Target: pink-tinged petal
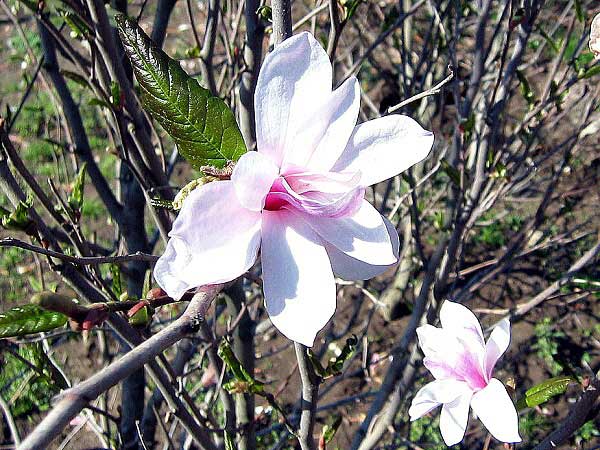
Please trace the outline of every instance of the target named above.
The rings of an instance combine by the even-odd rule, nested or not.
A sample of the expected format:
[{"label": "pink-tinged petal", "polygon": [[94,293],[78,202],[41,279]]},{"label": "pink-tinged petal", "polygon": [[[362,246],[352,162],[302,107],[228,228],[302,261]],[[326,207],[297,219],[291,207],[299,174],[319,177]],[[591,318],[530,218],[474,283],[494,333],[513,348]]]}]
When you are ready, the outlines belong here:
[{"label": "pink-tinged petal", "polygon": [[467,427],[469,415],[469,409],[470,403],[473,393],[467,386],[463,386],[463,391],[460,396],[451,402],[443,405],[440,417],[440,431],[447,446],[451,446],[460,442],[463,438]]},{"label": "pink-tinged petal", "polygon": [[289,166],[296,166],[305,167],[318,172],[327,172],[343,151],[356,124],[360,106],[360,87],[358,81],[355,77],[351,77],[339,87],[321,100],[316,110],[313,110],[312,114],[304,114],[300,122],[290,125],[294,129],[293,139],[288,136],[286,153],[282,167],[284,171]]},{"label": "pink-tinged petal", "polygon": [[485,369],[488,378],[491,378],[495,365],[498,360],[506,350],[508,348],[510,341],[510,322],[508,318],[505,318],[495,326],[486,344],[485,351]]},{"label": "pink-tinged petal", "polygon": [[340,251],[351,257],[373,265],[391,265],[397,263],[397,257],[394,253],[394,247],[382,216],[368,201],[362,199],[362,204],[356,213],[351,216],[334,219],[315,216],[306,217],[306,220],[315,231],[328,243],[334,246]]},{"label": "pink-tinged petal", "polygon": [[309,226],[298,217],[287,211],[263,211],[262,233],[263,241],[261,252],[263,286],[266,308],[272,322],[279,331],[290,339],[308,346],[312,346],[316,335],[325,325],[334,313],[336,305],[336,290],[334,278],[327,254],[319,238]]},{"label": "pink-tinged petal", "polygon": [[448,365],[454,368],[463,349],[456,337],[445,330],[433,326],[429,324],[426,324],[416,329],[419,345],[424,354],[433,364]]},{"label": "pink-tinged petal", "polygon": [[[335,275],[340,278],[348,281],[367,280],[379,275],[394,266],[392,265],[372,265],[351,257],[340,251],[333,245],[325,242],[325,246]],[[399,237],[397,232],[393,225],[384,217],[383,219],[387,229],[392,245],[393,254],[397,259],[399,252]]]},{"label": "pink-tinged petal", "polygon": [[427,368],[434,378],[439,380],[452,378],[455,379],[460,378],[455,369],[454,365],[448,363],[448,362],[438,358],[425,357],[423,360],[423,365]]},{"label": "pink-tinged petal", "polygon": [[353,173],[346,172],[342,173],[329,172],[325,173],[309,172],[297,172],[287,175],[286,173],[285,178],[289,185],[296,193],[301,194],[307,192],[316,191],[324,193],[335,194],[345,193],[358,187],[361,178],[361,174],[357,172]]},{"label": "pink-tinged petal", "polygon": [[246,271],[254,264],[260,244],[260,234],[261,214],[242,207],[237,198],[232,181],[215,181],[194,189],[186,199],[169,235],[171,237],[165,253],[155,265],[154,276],[161,287],[171,296],[178,299],[187,289],[204,285],[220,283],[235,279]]},{"label": "pink-tinged petal", "polygon": [[358,187],[346,192],[334,193],[330,193],[315,191],[306,191],[301,194],[296,193],[288,183],[286,179],[279,177],[275,181],[269,193],[266,198],[264,209],[270,211],[276,211],[285,209],[303,214],[327,218],[335,218],[349,216],[353,215],[360,207],[363,198],[365,193],[365,188]]},{"label": "pink-tinged petal", "polygon": [[474,412],[492,435],[501,442],[514,443],[521,441],[518,430],[518,417],[516,409],[507,392],[504,386],[499,380],[492,378],[489,383],[485,388],[474,394],[471,403]]},{"label": "pink-tinged petal", "polygon": [[271,159],[260,153],[252,151],[246,153],[240,158],[235,167],[231,176],[236,192],[240,204],[249,209],[255,211],[261,211],[264,205],[265,199],[274,181],[277,177],[280,169],[275,165]]},{"label": "pink-tinged petal", "polygon": [[413,399],[409,411],[410,420],[413,421],[423,416],[441,404],[446,404],[452,402],[465,392],[465,383],[451,379],[446,380],[436,380],[427,384],[419,390]]},{"label": "pink-tinged petal", "polygon": [[483,388],[486,384],[486,379],[483,374],[481,368],[477,355],[471,353],[469,347],[465,346],[464,341],[451,332],[445,329],[432,326],[427,324],[417,329],[417,335],[419,340],[419,344],[425,355],[426,366],[437,379],[453,378],[466,382],[473,389],[478,389]]},{"label": "pink-tinged petal", "polygon": [[482,366],[482,373],[485,354],[485,343],[481,327],[479,322],[475,315],[467,308],[461,304],[449,301],[445,301],[442,306],[440,312],[440,321],[443,329],[455,334],[464,344],[467,349]]},{"label": "pink-tinged petal", "polygon": [[344,151],[334,165],[331,171],[362,171],[361,185],[369,186],[395,176],[424,159],[429,153],[433,144],[433,134],[425,130],[415,121],[407,116],[397,115],[391,115],[359,124],[354,130]]},{"label": "pink-tinged petal", "polygon": [[332,69],[328,56],[319,43],[309,33],[305,32],[291,37],[280,44],[265,58],[258,76],[254,102],[255,106],[257,144],[259,152],[269,156],[277,166],[281,165],[285,151],[292,141],[295,130],[291,129],[312,113],[321,102],[330,95],[332,87]]}]

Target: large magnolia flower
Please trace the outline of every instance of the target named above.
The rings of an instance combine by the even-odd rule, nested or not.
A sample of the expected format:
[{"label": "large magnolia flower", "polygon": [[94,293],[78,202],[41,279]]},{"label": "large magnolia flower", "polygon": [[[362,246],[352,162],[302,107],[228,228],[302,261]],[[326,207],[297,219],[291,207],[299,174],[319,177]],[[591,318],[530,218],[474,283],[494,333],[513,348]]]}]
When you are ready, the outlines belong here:
[{"label": "large magnolia flower", "polygon": [[447,301],[442,306],[440,313],[441,328],[425,325],[417,329],[419,343],[425,355],[424,364],[436,379],[419,390],[413,400],[409,412],[411,420],[415,420],[426,414],[439,405],[443,405],[440,420],[440,430],[445,443],[449,446],[461,441],[466,430],[470,406],[492,435],[500,441],[512,443],[521,441],[518,431],[518,417],[514,406],[503,384],[492,376],[496,362],[507,349],[510,341],[510,323],[506,318],[495,327],[486,344],[479,321],[470,310],[459,304]]},{"label": "large magnolia flower", "polygon": [[373,120],[356,126],[360,103],[360,86],[353,76],[332,92],[332,67],[324,50],[308,32],[287,39],[266,57],[258,78],[255,97],[257,152],[248,152],[239,159],[229,180],[212,182],[195,189],[186,199],[169,235],[170,239],[165,252],[156,265],[154,273],[156,280],[169,295],[178,299],[190,288],[233,280],[253,266],[260,248],[266,309],[274,325],[290,339],[311,346],[317,333],[333,315],[336,305],[334,274],[344,279],[355,280],[371,278],[397,262],[398,233],[364,198],[365,188],[396,175],[425,158],[432,146],[433,136],[408,117],[396,115]]}]

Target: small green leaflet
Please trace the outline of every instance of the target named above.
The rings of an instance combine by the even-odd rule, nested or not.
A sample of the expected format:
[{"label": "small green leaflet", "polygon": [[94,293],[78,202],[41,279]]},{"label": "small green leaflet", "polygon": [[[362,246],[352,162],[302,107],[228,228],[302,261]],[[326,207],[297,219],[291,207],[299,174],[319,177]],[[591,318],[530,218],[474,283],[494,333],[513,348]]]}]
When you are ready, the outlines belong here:
[{"label": "small green leaflet", "polygon": [[3,228],[10,230],[27,231],[32,223],[28,215],[29,208],[32,206],[32,202],[31,198],[28,198],[24,201],[20,201],[14,211],[12,212],[0,207],[0,222]]},{"label": "small green leaflet", "polygon": [[39,305],[26,305],[15,307],[0,315],[0,338],[19,336],[48,331],[63,326],[67,321],[67,317],[62,314],[46,310]]},{"label": "small green leaflet", "polygon": [[316,374],[323,379],[327,379],[341,374],[346,363],[354,354],[356,350],[358,342],[358,338],[354,335],[347,339],[345,345],[342,349],[339,356],[330,359],[326,367],[323,366],[315,355],[309,350],[308,355],[310,361]]},{"label": "small green leaflet", "polygon": [[320,448],[326,448],[326,445],[332,440],[340,426],[342,422],[342,416],[336,416],[333,421],[329,424],[325,424],[322,429],[320,438],[319,443]]},{"label": "small green leaflet", "polygon": [[68,197],[67,202],[73,213],[78,213],[82,209],[84,200],[84,193],[85,175],[86,171],[87,163],[84,163],[81,167],[74,181],[73,185],[72,190]]},{"label": "small green leaflet", "polygon": [[552,397],[563,394],[566,390],[569,384],[576,382],[576,380],[569,376],[561,376],[549,379],[527,390],[524,397],[520,398],[517,404],[517,409],[521,410],[530,407],[534,407],[546,402]]},{"label": "small green leaflet", "polygon": [[581,0],[575,0],[574,4],[575,6],[576,16],[579,21],[583,24],[585,24],[586,18],[585,14],[582,7]]},{"label": "small green leaflet", "polygon": [[580,80],[581,78],[585,79],[590,78],[596,75],[600,74],[600,65],[596,65],[582,72],[579,76]]},{"label": "small green leaflet", "polygon": [[224,101],[217,97],[212,96],[210,92],[199,85],[198,81],[191,77],[183,70],[178,62],[170,58],[160,49],[156,47],[136,23],[123,15],[116,15],[116,20],[125,51],[130,60],[137,80],[141,88],[143,106],[160,124],[174,140],[180,152],[192,166],[198,169],[205,165],[223,167],[230,161],[236,161],[247,150],[233,114]]},{"label": "small green leaflet", "polygon": [[232,348],[227,340],[223,340],[218,348],[218,355],[231,371],[234,379],[233,380],[223,384],[224,389],[231,393],[238,393],[249,392],[261,395],[264,393],[264,384],[261,382],[254,379],[245,369],[235,355]]}]

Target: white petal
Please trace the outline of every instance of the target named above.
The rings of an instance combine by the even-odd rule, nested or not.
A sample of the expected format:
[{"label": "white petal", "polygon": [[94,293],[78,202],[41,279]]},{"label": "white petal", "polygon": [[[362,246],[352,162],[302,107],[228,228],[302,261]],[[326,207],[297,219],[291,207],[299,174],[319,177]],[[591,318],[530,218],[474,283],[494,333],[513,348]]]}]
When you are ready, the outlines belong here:
[{"label": "white petal", "polygon": [[382,216],[368,201],[363,200],[360,208],[354,215],[347,217],[335,218],[312,216],[305,216],[308,223],[325,241],[334,246],[340,251],[351,257],[373,265],[391,265],[397,263],[397,254],[394,254],[394,247]]},{"label": "white petal", "polygon": [[453,401],[443,405],[440,417],[440,431],[447,446],[451,446],[460,442],[464,436],[468,422],[470,401],[472,397],[472,392],[466,386],[461,395]]},{"label": "white petal", "polygon": [[177,238],[170,238],[164,252],[157,262],[154,269],[154,278],[162,289],[170,296],[175,299],[180,299],[186,291],[195,287],[184,281],[179,276],[181,270],[186,267],[191,259],[191,255],[189,251],[186,243]]},{"label": "white petal", "polygon": [[[335,275],[340,278],[348,281],[365,280],[372,278],[381,274],[392,267],[394,265],[372,265],[351,257],[340,251],[334,246],[326,242],[324,243]],[[394,255],[397,259],[399,252],[399,237],[397,232],[393,225],[384,217],[383,217],[392,245]]]},{"label": "white petal", "polygon": [[483,364],[485,344],[481,327],[479,322],[475,315],[466,307],[458,303],[449,301],[445,301],[440,310],[440,321],[443,329],[453,333],[465,343],[473,354],[479,355]]},{"label": "white petal", "polygon": [[298,217],[287,211],[263,211],[261,260],[263,275],[263,286],[266,308],[272,322],[287,338],[311,347],[316,335],[325,325],[334,313],[336,305],[336,291],[334,278],[327,254],[319,238],[310,227]]},{"label": "white petal", "polygon": [[280,167],[284,152],[293,137],[288,131],[288,125],[298,123],[319,105],[332,91],[332,69],[328,56],[319,43],[309,33],[305,32],[291,37],[280,44],[265,58],[258,76],[255,97],[256,133],[258,150],[271,158],[276,165]]},{"label": "white petal", "polygon": [[494,367],[496,363],[509,346],[510,340],[510,322],[507,317],[495,326],[485,346],[485,367],[488,378],[491,378]]},{"label": "white petal", "polygon": [[410,420],[413,421],[423,416],[439,405],[452,402],[465,392],[465,383],[451,379],[446,380],[436,380],[427,384],[419,390],[413,399],[409,411]]},{"label": "white petal", "polygon": [[427,358],[436,365],[454,367],[464,350],[463,346],[453,334],[444,329],[435,327],[429,324],[418,327],[416,331],[420,347]]},{"label": "white petal", "polygon": [[251,151],[246,153],[239,159],[234,168],[231,178],[234,184],[237,196],[240,203],[245,207],[254,211],[259,211],[263,209],[265,198],[279,172],[278,167],[273,163],[271,159],[255,151]]},{"label": "white petal", "polygon": [[171,296],[178,299],[187,289],[204,285],[220,283],[232,280],[245,272],[254,264],[260,244],[260,234],[261,214],[244,208],[239,204],[232,181],[218,181],[209,183],[193,190],[185,201],[169,235],[171,238],[164,254],[156,264],[154,275],[160,286]]},{"label": "white petal", "polygon": [[296,166],[305,167],[312,171],[321,172],[327,172],[332,166],[344,149],[355,127],[360,107],[360,87],[358,81],[355,77],[351,77],[339,87],[325,98],[321,99],[321,104],[311,113],[306,113],[298,123],[290,123],[288,130],[288,147],[282,168],[285,172],[286,166]]},{"label": "white petal", "polygon": [[504,386],[499,380],[492,378],[489,382],[488,386],[475,394],[472,399],[471,406],[474,412],[493,436],[500,441],[509,443],[520,442],[521,440],[518,430],[518,416],[515,408]]},{"label": "white petal", "polygon": [[364,186],[369,186],[397,175],[424,159],[430,151],[433,143],[433,134],[425,130],[415,121],[407,116],[397,115],[391,115],[363,123],[355,128],[344,151],[331,170],[336,171],[361,171],[363,175],[360,183]]}]

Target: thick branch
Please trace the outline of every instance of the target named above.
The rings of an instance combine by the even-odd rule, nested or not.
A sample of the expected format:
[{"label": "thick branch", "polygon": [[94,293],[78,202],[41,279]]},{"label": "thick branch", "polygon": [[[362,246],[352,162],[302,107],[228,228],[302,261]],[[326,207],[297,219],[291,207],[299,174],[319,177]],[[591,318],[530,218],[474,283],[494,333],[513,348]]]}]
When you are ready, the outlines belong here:
[{"label": "thick branch", "polygon": [[292,35],[291,5],[289,0],[273,0],[272,5],[273,38],[274,45],[277,45]]}]

